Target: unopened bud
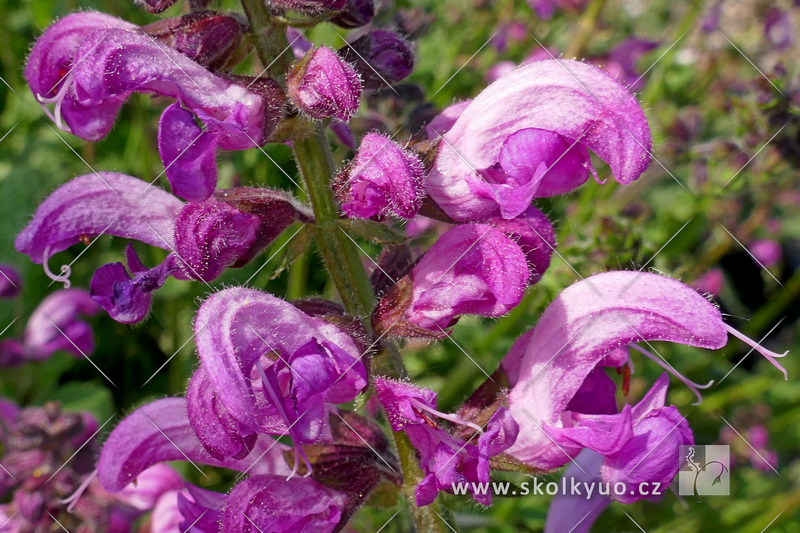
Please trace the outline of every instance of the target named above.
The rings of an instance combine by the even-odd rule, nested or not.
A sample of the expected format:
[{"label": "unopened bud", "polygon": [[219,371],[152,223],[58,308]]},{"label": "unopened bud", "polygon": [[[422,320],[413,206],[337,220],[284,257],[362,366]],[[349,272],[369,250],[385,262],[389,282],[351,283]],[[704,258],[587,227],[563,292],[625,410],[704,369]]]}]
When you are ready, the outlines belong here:
[{"label": "unopened bud", "polygon": [[341,49],[339,53],[343,59],[352,63],[362,79],[364,89],[372,91],[379,90],[402,80],[410,75],[415,63],[415,56],[412,45],[397,34],[383,30],[376,30],[365,35]]},{"label": "unopened bud", "polygon": [[309,15],[319,15],[337,12],[345,8],[346,0],[271,0],[270,6],[290,10]]},{"label": "unopened bud", "polygon": [[236,17],[222,14],[211,11],[198,11],[183,16],[161,20],[142,28],[143,31],[152,37],[179,51],[199,64],[213,69],[222,67],[241,44],[244,33],[248,30],[248,25]]},{"label": "unopened bud", "polygon": [[22,283],[18,271],[9,265],[4,264],[0,264],[0,298],[13,298],[17,296],[20,291]]},{"label": "unopened bud", "polygon": [[352,218],[390,217],[411,218],[418,212],[424,196],[423,175],[423,164],[418,156],[382,135],[375,133],[368,133],[363,139],[354,160],[335,178],[334,189],[346,215]]},{"label": "unopened bud", "polygon": [[357,113],[362,90],[359,78],[352,66],[341,58],[331,48],[321,47],[310,50],[303,59],[299,61],[289,74],[287,82],[289,96],[298,109],[312,118],[319,119],[334,117],[346,122]]},{"label": "unopened bud", "polygon": [[375,14],[375,7],[374,0],[347,0],[342,11],[330,20],[335,24],[345,28],[357,28],[368,24],[373,18]]},{"label": "unopened bud", "polygon": [[165,10],[175,3],[177,0],[135,0],[135,4],[136,4],[143,9],[151,13],[159,13]]}]

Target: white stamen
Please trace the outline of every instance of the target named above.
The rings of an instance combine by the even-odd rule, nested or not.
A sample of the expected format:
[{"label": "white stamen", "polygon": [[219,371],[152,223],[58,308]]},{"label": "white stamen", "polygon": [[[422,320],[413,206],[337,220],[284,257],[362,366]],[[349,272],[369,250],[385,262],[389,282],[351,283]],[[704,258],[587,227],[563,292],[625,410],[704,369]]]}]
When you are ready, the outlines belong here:
[{"label": "white stamen", "polygon": [[72,511],[82,495],[88,487],[93,480],[97,477],[97,470],[95,469],[86,478],[76,490],[74,493],[65,499],[59,501],[58,503],[65,504],[69,504],[67,508],[67,512],[72,512]]},{"label": "white stamen", "polygon": [[732,335],[739,339],[746,344],[754,349],[764,357],[784,374],[785,379],[788,380],[788,371],[774,359],[786,356],[789,352],[788,350],[781,354],[772,351],[765,348],[737,330],[726,324],[723,324],[726,330]]},{"label": "white stamen", "polygon": [[426,411],[438,417],[452,422],[457,424],[466,426],[475,429],[479,434],[483,434],[483,429],[479,426],[473,423],[469,422],[454,414],[447,414],[436,410],[415,398],[409,400],[412,405],[418,409]]},{"label": "white stamen", "polygon": [[71,274],[71,267],[68,265],[61,265],[61,275],[54,275],[49,268],[48,261],[51,256],[50,252],[50,248],[49,246],[45,248],[43,255],[44,260],[43,263],[43,269],[48,277],[55,282],[62,282],[64,285],[64,289],[68,289],[72,286],[69,278]]}]

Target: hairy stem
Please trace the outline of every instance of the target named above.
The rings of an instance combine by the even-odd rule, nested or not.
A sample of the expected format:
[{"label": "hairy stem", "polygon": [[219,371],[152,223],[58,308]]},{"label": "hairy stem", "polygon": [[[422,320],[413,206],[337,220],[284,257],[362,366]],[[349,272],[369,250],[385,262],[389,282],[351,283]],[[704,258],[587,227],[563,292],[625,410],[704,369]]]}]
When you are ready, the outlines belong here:
[{"label": "hairy stem", "polygon": [[[335,169],[330,147],[325,137],[324,124],[320,124],[308,138],[292,141],[295,158],[302,175],[315,216],[313,231],[320,253],[347,312],[362,319],[365,327],[371,333],[370,316],[375,304],[375,297],[358,248],[339,225],[338,207],[330,187],[330,181]],[[274,20],[262,0],[241,0],[256,38],[255,45],[261,62],[267,67],[270,75],[282,81],[291,61],[284,52],[288,46],[284,25]],[[414,506],[414,492],[423,475],[418,463],[415,450],[403,432],[393,433],[404,476],[404,494],[409,502],[415,525],[420,533],[446,533],[450,530],[441,517],[448,518],[438,502],[425,507]],[[398,378],[406,373],[396,349],[388,343],[383,343],[388,347],[372,357],[372,373]]]}]

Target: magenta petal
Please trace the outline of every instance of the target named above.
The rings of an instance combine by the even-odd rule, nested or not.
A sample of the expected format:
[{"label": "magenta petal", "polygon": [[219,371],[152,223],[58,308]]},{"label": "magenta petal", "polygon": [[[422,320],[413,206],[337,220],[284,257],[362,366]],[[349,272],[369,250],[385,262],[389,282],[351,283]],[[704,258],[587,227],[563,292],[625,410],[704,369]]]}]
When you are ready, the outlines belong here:
[{"label": "magenta petal", "polygon": [[472,189],[482,180],[480,173],[489,169],[499,162],[505,141],[518,131],[530,128],[549,131],[564,138],[569,145],[576,141],[593,151],[608,164],[617,180],[622,183],[630,183],[639,177],[649,162],[650,134],[644,114],[636,99],[620,84],[595,67],[577,61],[551,60],[526,64],[514,70],[491,85],[469,104],[445,135],[433,168],[428,178],[428,193],[448,215],[457,220],[478,220],[491,216],[499,207],[493,199],[474,195]]},{"label": "magenta petal", "polygon": [[222,515],[221,510],[225,503],[226,495],[198,487],[186,482],[186,494],[178,494],[178,507],[183,518],[179,527],[180,533],[218,533]]},{"label": "magenta petal", "polygon": [[286,448],[267,437],[261,436],[253,451],[253,457],[262,457],[257,463],[250,459],[221,461],[208,454],[197,439],[189,425],[185,398],[167,398],[144,405],[125,418],[110,434],[104,445],[97,465],[98,479],[105,488],[112,492],[120,491],[150,466],[165,461],[192,461],[196,463],[235,469],[242,471],[251,467],[253,473],[266,473],[271,471],[277,474],[283,474],[289,472],[281,456]]},{"label": "magenta petal", "polygon": [[175,230],[176,254],[179,258],[180,273],[187,278],[208,282],[216,278],[227,268],[241,259],[246,258],[257,239],[261,223],[259,216],[242,212],[227,203],[211,198],[203,202],[187,204],[181,211],[176,221]]},{"label": "magenta petal", "polygon": [[176,103],[168,107],[161,116],[159,125],[158,142],[159,154],[165,166],[165,172],[175,195],[192,202],[199,202],[208,198],[214,191],[217,181],[217,170],[215,156],[217,136],[203,131],[195,122],[193,114]]},{"label": "magenta petal", "polygon": [[[572,533],[588,533],[595,520],[612,501],[608,496],[599,495],[598,486],[603,456],[589,449],[584,449],[574,460],[563,473],[562,478],[568,481],[566,486],[571,487],[575,484],[580,487],[581,494],[572,494],[559,491],[553,499],[549,507],[544,532],[549,533],[561,533],[568,531]],[[594,486],[590,497],[583,483]]]},{"label": "magenta petal", "polygon": [[727,340],[727,332],[718,309],[695,291],[675,280],[654,274],[633,272],[611,272],[597,275],[577,283],[562,292],[546,309],[524,347],[524,356],[515,351],[513,367],[520,368],[516,384],[509,394],[510,410],[524,429],[510,452],[521,460],[537,463],[549,441],[538,429],[537,424],[560,425],[560,417],[591,371],[615,348],[640,341],[663,340],[713,349],[724,346]]},{"label": "magenta petal", "polygon": [[341,58],[331,48],[321,47],[309,51],[306,55],[290,73],[287,82],[289,97],[298,109],[314,119],[337,118],[342,121],[347,122],[355,115],[358,109],[362,91],[360,80],[352,65]]},{"label": "magenta petal", "polygon": [[113,29],[93,32],[82,42],[76,56],[82,61],[74,73],[75,95],[83,105],[99,104],[110,99],[125,98],[133,92],[150,93],[173,98],[195,113],[209,131],[222,135],[221,146],[226,149],[243,149],[262,144],[265,140],[266,130],[265,100],[262,96],[235,83],[215,75],[177,51],[159,43],[152,38],[137,32]]},{"label": "magenta petal", "polygon": [[[68,15],[48,28],[36,42],[28,59],[25,71],[25,77],[34,95],[45,105],[52,102],[56,106],[54,119],[60,127],[86,140],[95,141],[105,136],[110,130],[124,98],[112,98],[96,105],[84,105],[75,100],[74,91],[70,86],[71,80],[70,74],[78,63],[76,53],[81,42],[92,32],[96,30],[116,27],[132,30],[137,27],[121,19],[94,12],[81,12]],[[67,125],[66,129],[60,123],[62,116]]]},{"label": "magenta petal", "polygon": [[45,263],[53,254],[66,249],[86,237],[90,238],[103,234],[138,240],[160,248],[171,249],[174,245],[172,233],[175,220],[183,204],[177,199],[159,188],[150,186],[147,182],[128,176],[111,172],[101,172],[76,177],[57,189],[41,203],[32,220],[15,239],[16,250],[29,255],[34,262],[40,264]]},{"label": "magenta petal", "polygon": [[305,531],[317,533],[330,533],[335,529],[343,515],[347,496],[342,493],[331,490],[313,479],[294,477],[288,480],[278,476],[254,476],[238,483],[227,497],[222,518],[222,530],[240,533],[253,533],[277,531]]},{"label": "magenta petal", "polygon": [[586,378],[581,386],[570,401],[566,408],[569,411],[577,413],[607,415],[612,415],[617,413],[616,395],[616,384],[608,375],[602,367],[595,367]]},{"label": "magenta petal", "polygon": [[451,105],[446,108],[433,119],[426,127],[426,132],[430,140],[434,140],[446,134],[453,126],[457,120],[464,111],[472,102],[472,100],[466,100]]},{"label": "magenta petal", "polygon": [[182,490],[184,481],[178,472],[166,464],[156,464],[141,473],[137,478],[135,483],[131,483],[118,494],[118,498],[125,503],[143,511],[152,509],[160,497],[168,491]]},{"label": "magenta petal", "polygon": [[[149,311],[152,297],[152,292],[162,287],[168,278],[176,269],[174,256],[170,253],[164,262],[152,269],[136,272],[132,278],[121,263],[112,263],[104,265],[95,272],[90,283],[90,290],[92,299],[105,310],[117,322],[129,324],[135,323],[144,319]],[[134,263],[137,270],[141,265],[137,256]]]},{"label": "magenta petal", "polygon": [[5,264],[0,264],[0,298],[13,298],[17,296],[21,290],[22,286],[22,280],[17,270],[12,266]]},{"label": "magenta petal", "polygon": [[[613,498],[624,503],[631,503],[648,497],[637,489],[645,482],[647,486],[654,487],[657,482],[662,490],[668,486],[676,475],[680,466],[680,446],[694,444],[692,432],[686,420],[673,405],[652,410],[633,427],[634,437],[617,453],[607,455],[602,468],[602,479],[612,484],[623,483],[627,487],[622,495],[616,494]],[[657,496],[648,499],[661,499]]]},{"label": "magenta petal", "polygon": [[191,379],[187,392],[187,409],[190,423],[201,443],[211,455],[220,459],[227,457],[241,458],[247,455],[252,448],[256,438],[255,434],[245,430],[228,414],[211,385],[204,368],[201,364]]},{"label": "magenta petal", "polygon": [[518,130],[507,138],[501,151],[499,162],[504,171],[517,180],[522,180],[525,176],[534,174],[536,166],[542,162],[548,167],[535,192],[535,197],[547,197],[570,192],[583,184],[594,171],[587,150],[583,144],[570,142],[564,137],[552,132],[534,128]]},{"label": "magenta petal", "polygon": [[91,316],[98,312],[98,308],[84,289],[67,289],[56,291],[43,300],[31,315],[25,328],[24,341],[27,356],[35,360],[44,360],[57,350],[64,350],[79,358],[93,353],[95,345],[93,333],[89,324],[78,319],[79,314]]},{"label": "magenta petal", "polygon": [[422,424],[426,421],[414,408],[410,401],[415,399],[433,408],[436,404],[436,392],[417,386],[410,383],[379,377],[374,380],[375,390],[378,398],[386,413],[387,418],[394,431],[401,431],[407,424]]},{"label": "magenta petal", "polygon": [[474,314],[484,316],[500,316],[509,311],[521,301],[529,274],[526,261],[519,246],[497,229],[485,225],[473,224],[457,226],[448,231],[434,244],[413,269],[411,276],[413,283],[412,303],[406,313],[408,321],[421,328],[430,330],[436,334],[441,334],[441,329],[447,328],[454,318],[462,314]]},{"label": "magenta petal", "polygon": [[512,219],[497,218],[486,221],[486,223],[492,225],[503,232],[514,240],[525,255],[529,266],[530,276],[528,283],[532,285],[538,282],[549,266],[551,257],[556,245],[555,232],[547,216],[535,207],[530,206],[516,218]]},{"label": "magenta petal", "polygon": [[403,218],[412,218],[421,206],[424,190],[422,181],[424,172],[423,163],[417,155],[380,134],[368,133],[362,140],[354,160],[337,178],[337,182],[334,186],[338,198],[342,203],[342,209],[349,218],[365,218],[391,216]]},{"label": "magenta petal", "polygon": [[[545,432],[557,443],[560,448],[569,453],[576,454],[583,448],[589,448],[603,455],[609,455],[619,452],[633,436],[631,417],[631,407],[626,405],[621,413],[609,415],[589,415],[576,413],[572,415],[575,425],[571,427],[560,428],[543,425]],[[569,458],[565,456],[565,460]]]},{"label": "magenta petal", "polygon": [[[213,294],[199,309],[195,323],[196,339],[199,357],[220,400],[233,418],[253,429],[257,429],[260,423],[249,372],[265,353],[275,352],[286,361],[312,341],[317,340],[337,362],[337,374],[343,378],[350,400],[366,385],[366,377],[360,351],[348,335],[329,323],[307,315],[288,303],[271,295],[251,289],[231,288]],[[302,386],[301,376],[292,376],[295,386]],[[310,416],[299,425],[315,422]],[[337,401],[343,401],[339,390]]]}]

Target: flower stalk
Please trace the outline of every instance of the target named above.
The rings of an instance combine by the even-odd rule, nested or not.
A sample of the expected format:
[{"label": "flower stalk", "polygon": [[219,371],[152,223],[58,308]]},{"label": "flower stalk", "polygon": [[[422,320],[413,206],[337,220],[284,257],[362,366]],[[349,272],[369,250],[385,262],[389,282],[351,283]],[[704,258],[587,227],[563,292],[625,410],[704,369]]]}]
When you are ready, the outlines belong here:
[{"label": "flower stalk", "polygon": [[[366,328],[371,331],[370,316],[375,304],[375,297],[367,274],[363,267],[358,247],[341,228],[337,206],[330,184],[335,168],[329,145],[324,134],[325,123],[321,123],[308,138],[292,141],[296,161],[303,177],[306,190],[314,211],[315,221],[312,230],[322,257],[347,312],[362,319]],[[264,65],[272,65],[269,70],[271,76],[283,79],[291,61],[283,52],[288,46],[283,26],[272,20],[264,3],[257,0],[241,0],[256,37],[255,44],[258,55]],[[415,449],[404,432],[392,432],[404,474],[403,492],[409,502],[413,502],[415,489],[424,475],[417,462]],[[409,505],[418,532],[447,533],[447,513],[438,502],[424,507]],[[402,362],[392,345],[372,357],[372,372],[397,378],[405,373]]]}]

